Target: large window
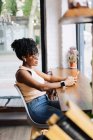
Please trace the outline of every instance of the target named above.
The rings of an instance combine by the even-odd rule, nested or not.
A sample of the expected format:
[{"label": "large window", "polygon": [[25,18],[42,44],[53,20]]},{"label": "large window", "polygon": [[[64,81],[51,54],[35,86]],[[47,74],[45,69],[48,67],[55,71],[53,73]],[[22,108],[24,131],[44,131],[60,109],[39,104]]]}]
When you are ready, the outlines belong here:
[{"label": "large window", "polygon": [[92,32],[91,30],[92,24],[88,24],[90,23],[86,24],[81,24],[77,26],[78,30],[77,29],[78,33],[77,31],[78,35],[78,37],[77,41],[79,42],[78,45],[79,52],[80,56],[79,63],[79,67],[81,72],[85,74],[83,75],[86,75],[90,80],[91,82],[92,70],[91,64],[92,56]]},{"label": "large window", "polygon": [[[7,95],[7,97],[9,92],[9,95],[13,95],[16,93],[12,90],[11,89],[11,85],[13,86],[13,85],[15,81],[15,74],[18,68],[21,64],[22,62],[18,60],[11,48],[11,44],[15,39],[19,39],[24,37],[28,38],[28,37],[32,38],[36,41],[39,51],[39,62],[38,69],[42,70],[41,50],[41,30],[40,11],[40,0],[33,0],[29,1],[29,5],[27,5],[26,1],[22,0],[16,0],[15,3],[17,7],[15,10],[15,12],[11,10],[14,10],[9,7],[10,9],[4,8],[6,7],[5,4],[6,4],[8,8],[9,4],[10,3],[3,3],[3,5],[0,18],[0,96]],[[30,4],[31,8],[29,10],[29,6]],[[7,0],[7,2],[10,2],[10,0]],[[14,87],[12,87],[13,90]],[[32,1],[32,3],[30,2]]]}]

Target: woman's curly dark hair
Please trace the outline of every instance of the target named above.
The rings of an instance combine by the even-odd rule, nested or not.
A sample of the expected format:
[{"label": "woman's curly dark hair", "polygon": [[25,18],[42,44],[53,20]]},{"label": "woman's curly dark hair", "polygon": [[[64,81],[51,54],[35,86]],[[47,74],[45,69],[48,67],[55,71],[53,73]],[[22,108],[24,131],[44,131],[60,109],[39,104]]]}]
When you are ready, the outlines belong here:
[{"label": "woman's curly dark hair", "polygon": [[34,55],[38,53],[37,45],[35,41],[31,38],[21,38],[23,39],[14,40],[14,41],[11,45],[11,49],[12,47],[13,51],[15,51],[17,57],[21,60],[23,60],[22,57],[25,56],[29,56],[27,55],[31,56],[29,55]]}]

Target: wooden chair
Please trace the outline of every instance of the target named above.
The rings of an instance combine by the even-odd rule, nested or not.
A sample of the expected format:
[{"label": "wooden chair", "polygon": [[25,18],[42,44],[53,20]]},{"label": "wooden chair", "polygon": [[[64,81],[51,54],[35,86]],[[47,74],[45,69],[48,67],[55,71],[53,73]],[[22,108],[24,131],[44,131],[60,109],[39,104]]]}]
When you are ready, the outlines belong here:
[{"label": "wooden chair", "polygon": [[28,109],[27,106],[26,102],[25,101],[22,93],[18,85],[16,84],[14,84],[14,86],[17,90],[20,95],[22,100],[27,114],[29,121],[29,123],[33,126],[37,128],[41,128],[39,129],[43,128],[41,129],[46,128],[47,130],[48,126],[47,124],[41,124],[37,123],[32,119]]}]

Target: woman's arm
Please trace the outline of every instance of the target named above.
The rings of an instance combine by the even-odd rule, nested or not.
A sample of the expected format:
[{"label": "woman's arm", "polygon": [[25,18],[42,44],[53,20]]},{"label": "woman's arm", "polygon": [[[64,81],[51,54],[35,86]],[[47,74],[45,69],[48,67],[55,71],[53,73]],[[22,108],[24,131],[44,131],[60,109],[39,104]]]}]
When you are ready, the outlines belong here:
[{"label": "woman's arm", "polygon": [[37,70],[34,71],[46,81],[51,82],[58,82],[63,81],[67,79],[67,77],[65,78],[63,78],[60,76],[49,75],[44,73]]},{"label": "woman's arm", "polygon": [[[28,71],[23,70],[19,70],[16,75],[16,78],[18,82],[26,84],[26,85],[37,89],[41,91],[46,91],[52,89],[54,89],[62,87],[61,82],[48,83],[48,82],[43,84],[39,82],[36,81],[31,75]],[[65,80],[65,85],[67,86],[71,86],[75,84],[75,81],[72,79],[69,79]]]}]

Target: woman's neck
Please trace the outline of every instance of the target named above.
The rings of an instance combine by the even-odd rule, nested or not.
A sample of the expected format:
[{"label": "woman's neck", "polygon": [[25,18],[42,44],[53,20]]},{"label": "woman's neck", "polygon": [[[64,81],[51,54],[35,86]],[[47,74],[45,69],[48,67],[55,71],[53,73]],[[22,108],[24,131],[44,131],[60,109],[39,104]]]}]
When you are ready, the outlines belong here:
[{"label": "woman's neck", "polygon": [[27,64],[23,62],[22,66],[32,69],[32,66],[30,66]]}]

